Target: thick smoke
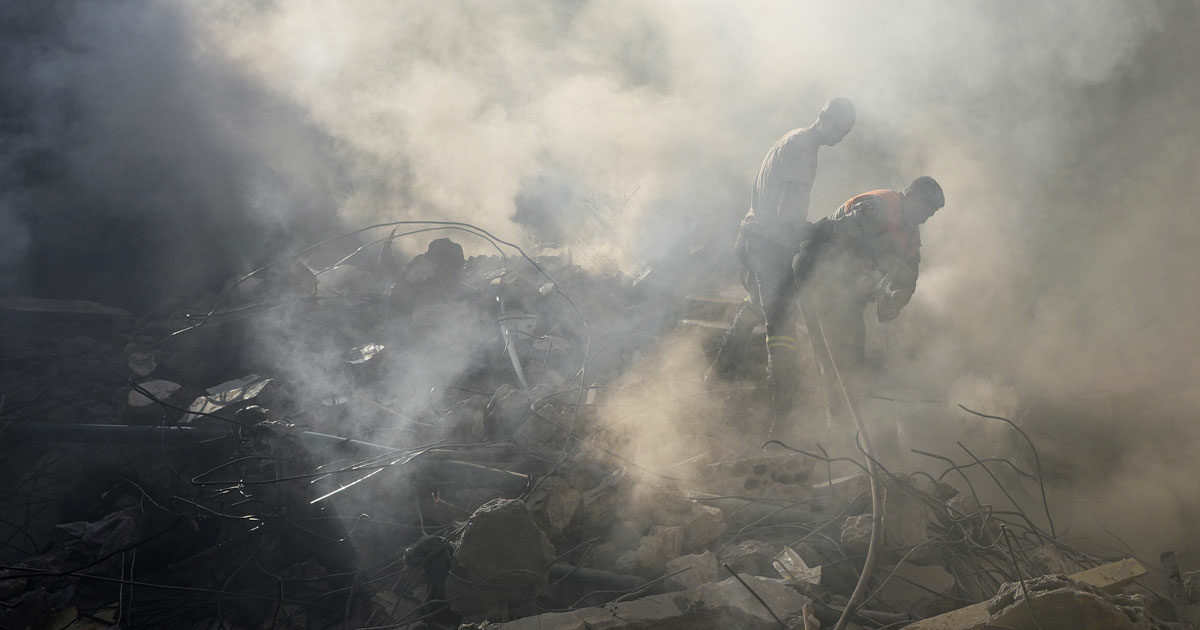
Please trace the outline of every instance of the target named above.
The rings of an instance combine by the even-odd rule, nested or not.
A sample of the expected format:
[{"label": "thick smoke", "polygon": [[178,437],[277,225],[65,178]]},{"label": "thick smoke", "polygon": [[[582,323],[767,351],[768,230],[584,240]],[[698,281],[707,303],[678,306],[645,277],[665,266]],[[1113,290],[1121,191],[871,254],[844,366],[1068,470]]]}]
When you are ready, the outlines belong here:
[{"label": "thick smoke", "polygon": [[186,6],[116,2],[15,2],[0,7],[0,104],[4,119],[0,149],[1,288],[5,291],[52,297],[88,298],[145,308],[161,304],[164,298],[193,295],[213,288],[247,264],[277,255],[296,237],[324,232],[333,221],[341,170],[329,137],[306,122],[298,106],[272,96],[203,41]]},{"label": "thick smoke", "polygon": [[[1200,315],[1197,266],[1200,88],[1190,62],[1200,56],[1200,8],[1165,2],[954,3],[502,2],[180,2],[150,6],[107,2],[26,3],[4,9],[0,223],[5,291],[121,298],[243,270],[335,225],[412,218],[468,219],[507,237],[565,241],[629,265],[708,247],[708,259],[723,263],[762,153],[783,131],[810,123],[827,97],[844,94],[857,104],[859,124],[839,146],[823,149],[811,218],[826,214],[852,194],[932,174],[946,189],[948,205],[924,227],[922,275],[914,301],[896,323],[869,329],[871,349],[885,369],[872,393],[903,399],[960,402],[991,413],[1019,414],[1045,444],[1047,459],[1107,459],[1098,486],[1145,497],[1145,509],[1190,513],[1169,477],[1138,462],[1176,458],[1197,408],[1195,323]],[[951,414],[926,403],[897,411],[913,445],[945,431]],[[1187,461],[1175,480],[1196,477]],[[1096,407],[1096,394],[1121,401]]]}]

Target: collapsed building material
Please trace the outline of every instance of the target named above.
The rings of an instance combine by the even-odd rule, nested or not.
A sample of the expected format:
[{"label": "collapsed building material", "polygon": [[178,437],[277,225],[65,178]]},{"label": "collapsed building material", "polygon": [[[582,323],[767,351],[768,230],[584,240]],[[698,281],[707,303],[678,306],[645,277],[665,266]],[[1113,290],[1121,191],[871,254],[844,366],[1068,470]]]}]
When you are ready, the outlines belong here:
[{"label": "collapsed building material", "polygon": [[667,562],[665,569],[668,575],[673,576],[667,580],[669,585],[677,586],[684,590],[692,589],[704,584],[717,581],[718,577],[718,561],[716,555],[709,550],[701,554],[693,554],[680,556]]},{"label": "collapsed building material", "polygon": [[547,573],[555,557],[554,547],[539,527],[523,502],[509,499],[497,499],[483,505],[472,514],[463,531],[446,584],[446,595],[452,609],[468,621],[505,617],[509,607],[518,605],[537,587],[545,585]]},{"label": "collapsed building material", "polygon": [[745,540],[724,549],[719,555],[721,562],[739,573],[745,573],[761,576],[771,576],[775,574],[774,559],[778,552],[778,548],[767,542],[759,540]]},{"label": "collapsed building material", "polygon": [[488,630],[613,630],[623,628],[683,628],[694,630],[737,628],[746,630],[780,628],[780,621],[795,618],[800,615],[810,600],[778,581],[755,576],[743,576],[740,583],[734,576],[719,582],[707,583],[682,592],[657,595],[609,604],[604,607],[584,608],[561,613],[547,613],[510,622],[487,626]]},{"label": "collapsed building material", "polygon": [[997,595],[987,603],[988,618],[987,625],[1022,630],[1038,630],[1044,628],[1073,628],[1079,630],[1156,630],[1160,625],[1145,609],[1143,597],[1104,593],[1101,589],[1061,576],[1050,575],[1035,578],[1026,582],[1005,584]]},{"label": "collapsed building material", "polygon": [[[1146,574],[1146,568],[1134,559],[1125,559],[1077,573],[1069,577],[1073,581],[1102,590],[1115,590]],[[990,602],[985,601],[962,608],[934,617],[919,621],[907,627],[911,630],[981,630],[990,623],[989,608]]]},{"label": "collapsed building material", "polygon": [[648,576],[662,573],[668,561],[679,556],[683,547],[684,531],[681,526],[653,526],[647,535],[643,537],[633,556],[634,569],[639,574]]},{"label": "collapsed building material", "polygon": [[[475,257],[465,268],[457,258],[428,276],[418,266],[401,282],[400,268],[357,257],[314,274],[295,266],[296,279],[263,294],[261,283],[230,294],[262,301],[268,294],[290,296],[286,304],[250,304],[186,320],[199,327],[158,347],[162,335],[180,329],[159,321],[115,337],[75,330],[43,348],[31,343],[17,348],[12,366],[54,366],[60,354],[64,372],[94,380],[62,397],[97,392],[82,415],[76,407],[54,418],[78,424],[40,424],[39,382],[1,404],[0,436],[26,471],[14,505],[0,506],[7,545],[1,552],[26,573],[0,575],[0,600],[38,627],[70,610],[104,620],[123,580],[140,580],[135,617],[144,615],[147,590],[193,589],[194,620],[257,627],[452,626],[460,620],[571,627],[582,619],[597,627],[753,627],[804,626],[794,605],[804,598],[824,624],[837,623],[862,573],[867,573],[864,606],[847,615],[864,626],[901,624],[993,595],[1002,582],[1043,573],[1071,573],[1100,560],[1072,549],[1020,512],[1003,512],[985,504],[962,470],[987,471],[986,460],[925,474],[910,476],[877,469],[883,527],[877,571],[861,570],[871,531],[869,474],[828,480],[843,468],[811,453],[775,455],[742,438],[762,402],[758,385],[700,392],[737,416],[696,419],[704,428],[690,453],[671,453],[671,467],[651,466],[599,437],[611,429],[601,412],[628,392],[616,376],[666,329],[671,297],[638,295],[624,275],[600,278],[556,259],[552,270],[514,257]],[[269,356],[235,361],[254,329],[234,323],[246,313],[287,309],[318,323],[298,334],[328,348],[319,377],[270,366]],[[105,524],[136,556],[136,570],[119,552],[81,575],[41,576],[37,553],[71,546],[86,563],[117,549],[84,544],[87,528]],[[147,532],[166,531],[149,545],[116,527],[130,500],[153,512]],[[91,600],[64,591],[99,577],[114,581]],[[445,353],[464,364],[423,381]],[[582,308],[562,297],[582,285],[595,290]],[[61,496],[41,496],[59,482],[80,486]],[[963,492],[941,480],[956,471],[968,483]],[[31,438],[51,453],[19,454]],[[1011,565],[1004,527],[1018,534]],[[416,386],[397,390],[393,381],[415,374]],[[109,416],[148,426],[100,425]],[[718,561],[738,572],[721,583]],[[74,469],[62,462],[80,454],[90,457]],[[91,451],[113,450],[94,468]],[[194,400],[186,425],[172,425]],[[314,298],[307,273],[320,281]],[[634,325],[610,326],[615,316]]]},{"label": "collapsed building material", "polygon": [[547,534],[552,537],[557,536],[575,519],[582,505],[582,494],[565,477],[555,476],[542,481],[540,487],[526,499],[531,512]]}]

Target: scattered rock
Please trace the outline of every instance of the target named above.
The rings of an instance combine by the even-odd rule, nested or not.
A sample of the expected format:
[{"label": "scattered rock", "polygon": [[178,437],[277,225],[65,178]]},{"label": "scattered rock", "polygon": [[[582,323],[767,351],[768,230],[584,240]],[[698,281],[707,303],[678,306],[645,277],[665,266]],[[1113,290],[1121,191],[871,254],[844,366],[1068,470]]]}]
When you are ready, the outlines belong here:
[{"label": "scattered rock", "polygon": [[865,553],[869,547],[872,525],[872,519],[870,513],[848,517],[842,524],[840,540],[842,546],[851,551],[858,553]]},{"label": "scattered rock", "polygon": [[643,500],[648,507],[643,517],[653,524],[665,526],[681,526],[684,530],[683,548],[692,551],[700,549],[727,531],[723,511],[718,508],[700,504],[688,499],[673,489],[656,488]]},{"label": "scattered rock", "polygon": [[773,565],[773,561],[779,550],[769,543],[758,540],[745,540],[722,551],[719,557],[722,563],[727,564],[733,570],[740,574],[745,573],[767,577],[776,575]]},{"label": "scattered rock", "polygon": [[554,476],[545,480],[539,488],[526,501],[532,514],[545,532],[552,537],[563,531],[572,521],[579,512],[582,504],[582,493],[562,477]]},{"label": "scattered rock", "polygon": [[[883,549],[907,553],[910,549],[929,541],[927,529],[933,515],[926,504],[912,493],[920,491],[912,487],[906,475],[896,475],[897,479],[891,481],[881,488],[883,496],[881,503],[882,511],[882,535],[880,541]],[[871,513],[848,517],[843,523],[841,534],[842,545],[859,553],[865,552],[869,546],[871,531]],[[907,555],[908,561],[918,563],[931,557],[932,548],[928,545]]]},{"label": "scattered rock", "polygon": [[642,540],[634,556],[635,569],[638,574],[649,576],[660,574],[665,568],[667,562],[678,557],[681,553],[684,537],[684,529],[679,526],[664,527],[655,525]]},{"label": "scattered rock", "polygon": [[[885,549],[905,550],[927,542],[930,538],[927,529],[932,517],[929,507],[909,489],[914,488],[911,477],[904,475],[896,475],[896,479],[884,485],[883,510],[883,535],[882,539]],[[910,562],[916,562],[927,556],[928,546],[907,556]]]},{"label": "scattered rock", "polygon": [[716,555],[710,551],[699,554],[684,555],[667,562],[666,567],[667,574],[682,570],[683,572],[673,576],[667,580],[667,586],[684,589],[691,589],[707,583],[717,581],[718,575],[718,565]]},{"label": "scattered rock", "polygon": [[582,493],[582,517],[594,525],[599,525],[609,520],[620,503],[621,499],[627,496],[632,485],[630,480],[624,472],[619,470],[604,478],[593,488]]},{"label": "scattered rock", "polygon": [[702,548],[726,532],[727,528],[722,510],[718,508],[692,503],[689,509],[689,513],[683,522],[684,534],[684,548],[691,550]]},{"label": "scattered rock", "polygon": [[506,605],[515,605],[527,598],[533,589],[545,583],[545,573],[555,556],[553,545],[535,522],[524,502],[510,499],[496,499],[485,504],[473,513],[465,526],[446,585],[447,596],[454,611],[469,621],[494,617]]}]

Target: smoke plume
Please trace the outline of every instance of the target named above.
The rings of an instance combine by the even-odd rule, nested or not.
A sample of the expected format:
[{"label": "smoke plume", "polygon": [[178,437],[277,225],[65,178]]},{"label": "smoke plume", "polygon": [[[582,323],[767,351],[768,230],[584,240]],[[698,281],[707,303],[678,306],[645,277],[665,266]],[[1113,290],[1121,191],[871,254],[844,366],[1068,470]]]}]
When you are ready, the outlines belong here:
[{"label": "smoke plume", "polygon": [[[604,254],[627,268],[640,260],[663,261],[706,247],[713,265],[693,272],[730,278],[729,248],[763,152],[781,133],[811,123],[826,98],[843,94],[858,106],[858,124],[840,145],[822,150],[811,219],[828,213],[852,194],[932,175],[946,190],[947,206],[923,228],[922,274],[914,300],[896,323],[869,327],[870,347],[884,371],[873,393],[899,399],[960,402],[990,413],[1018,414],[1057,458],[1077,462],[1104,456],[1108,464],[1092,484],[1105,500],[1140,496],[1142,512],[1195,513],[1178,484],[1200,472],[1181,452],[1191,446],[1198,370],[1194,325],[1200,319],[1199,180],[1200,83],[1189,63],[1200,56],[1200,10],[1191,4],[1080,0],[1037,4],[678,2],[195,2],[142,3],[77,1],[7,3],[0,11],[0,289],[6,292],[95,299],[138,305],[217,286],[231,275],[344,227],[409,218],[468,220],[510,238],[563,242]],[[927,403],[896,411],[913,442],[969,422]],[[1146,460],[1178,462],[1175,474]],[[1098,394],[1118,403],[1092,405]]]}]

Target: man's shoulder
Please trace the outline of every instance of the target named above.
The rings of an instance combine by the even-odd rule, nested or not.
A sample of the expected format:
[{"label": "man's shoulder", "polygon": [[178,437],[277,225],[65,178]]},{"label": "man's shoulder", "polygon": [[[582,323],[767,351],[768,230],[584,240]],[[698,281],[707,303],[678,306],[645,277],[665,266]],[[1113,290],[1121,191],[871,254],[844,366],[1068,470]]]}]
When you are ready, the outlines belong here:
[{"label": "man's shoulder", "polygon": [[783,135],[776,144],[784,146],[801,145],[809,145],[816,146],[815,136],[812,132],[812,127],[802,127],[793,129]]}]

